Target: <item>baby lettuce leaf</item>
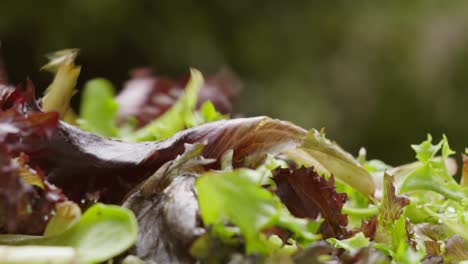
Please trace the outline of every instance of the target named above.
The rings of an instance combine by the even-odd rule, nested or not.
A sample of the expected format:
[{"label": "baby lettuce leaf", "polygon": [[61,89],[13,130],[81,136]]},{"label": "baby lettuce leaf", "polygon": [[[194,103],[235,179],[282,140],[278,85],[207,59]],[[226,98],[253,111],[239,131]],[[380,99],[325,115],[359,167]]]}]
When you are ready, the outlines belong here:
[{"label": "baby lettuce leaf", "polygon": [[112,258],[122,253],[135,243],[137,236],[137,222],[132,212],[127,209],[117,206],[99,204],[95,204],[86,211],[80,219],[72,226],[62,233],[55,235],[39,237],[26,237],[22,238],[0,235],[0,243],[8,245],[27,245],[48,246],[71,247],[76,251],[76,258],[78,263],[91,263],[102,262]]},{"label": "baby lettuce leaf", "polygon": [[72,49],[68,50],[62,50],[49,55],[50,62],[42,68],[55,73],[55,77],[53,81],[46,90],[45,95],[42,99],[42,108],[45,112],[56,111],[59,113],[61,118],[64,118],[69,109],[70,98],[73,96],[76,83],[82,67],[75,66],[74,61],[78,53],[78,49]]},{"label": "baby lettuce leaf", "polygon": [[122,204],[134,212],[138,220],[139,232],[136,244],[132,254],[134,254],[148,263],[190,263],[194,261],[192,257],[189,253],[190,246],[198,237],[205,233],[205,231],[198,218],[198,207],[195,190],[193,185],[196,177],[187,173],[175,178],[162,192],[156,192],[152,195],[145,195],[138,191],[134,193]]},{"label": "baby lettuce leaf", "polygon": [[116,122],[118,106],[114,99],[114,88],[108,80],[102,79],[96,79],[86,82],[81,101],[81,109],[79,123],[81,128],[99,135],[107,137],[116,137],[118,132]]},{"label": "baby lettuce leaf", "polygon": [[294,170],[286,169],[278,169],[273,172],[274,180],[277,186],[277,194],[281,200],[291,212],[294,216],[304,218],[315,219],[320,215],[325,220],[320,228],[320,232],[325,238],[334,237],[343,238],[347,236],[347,232],[346,227],[348,223],[347,216],[341,213],[342,208],[347,196],[343,193],[337,193],[335,190],[334,178],[326,179],[322,176],[319,176],[313,168],[306,168],[302,167]]},{"label": "baby lettuce leaf", "polygon": [[198,70],[191,70],[191,77],[183,94],[173,106],[166,112],[155,120],[146,125],[142,128],[134,132],[134,134],[128,136],[127,140],[134,141],[142,141],[163,140],[173,135],[177,132],[194,125],[194,120],[193,113],[195,109],[197,101],[197,97],[200,89],[203,84],[203,76]]},{"label": "baby lettuce leaf", "polygon": [[408,205],[410,200],[405,196],[400,196],[396,195],[395,187],[393,183],[393,177],[386,174],[384,176],[384,184],[383,197],[381,203],[378,205],[380,213],[378,216],[378,226],[374,238],[376,243],[373,246],[388,255],[392,257],[392,259],[398,263],[419,263],[423,257],[424,248],[420,248],[416,251],[410,243],[410,235],[408,231],[410,223],[409,224],[403,214],[404,207]]},{"label": "baby lettuce leaf", "polygon": [[149,263],[175,263],[192,261],[192,257],[188,253],[192,242],[205,232],[198,219],[198,205],[194,188],[195,176],[204,171],[203,166],[214,161],[200,157],[205,145],[201,143],[192,145],[186,144],[184,153],[175,159],[161,166],[155,174],[143,182],[124,202],[124,206],[132,210],[137,217],[140,229],[134,253]]},{"label": "baby lettuce leaf", "polygon": [[379,206],[380,213],[379,218],[381,225],[385,226],[394,221],[398,220],[403,212],[403,208],[408,205],[410,201],[406,195],[397,196],[396,193],[395,187],[393,183],[393,176],[386,174],[384,176],[384,190],[383,197]]},{"label": "baby lettuce leaf", "polygon": [[[399,193],[424,190],[436,192],[444,196],[449,199],[460,202],[467,197],[467,189],[463,190],[449,173],[447,169],[445,161],[450,155],[454,153],[450,148],[446,136],[436,145],[432,145],[432,138],[429,134],[427,140],[418,145],[413,145],[412,147],[415,151],[418,159],[422,164],[407,175],[399,188]],[[435,155],[441,150],[442,152],[442,159],[434,159]]]},{"label": "baby lettuce leaf", "polygon": [[225,119],[229,119],[229,115],[221,114],[221,113],[217,111],[215,107],[211,101],[205,101],[200,107],[199,111],[195,112],[195,118],[194,125],[202,125],[200,124],[216,121]]},{"label": "baby lettuce leaf", "polygon": [[54,113],[35,113],[25,116],[16,109],[5,111],[0,111],[0,231],[11,233],[38,234],[42,232],[55,203],[63,201],[64,197],[59,189],[48,182],[39,168],[30,166],[28,156],[21,152],[26,151],[33,155],[43,150],[47,146],[47,142],[58,121],[58,115]]}]

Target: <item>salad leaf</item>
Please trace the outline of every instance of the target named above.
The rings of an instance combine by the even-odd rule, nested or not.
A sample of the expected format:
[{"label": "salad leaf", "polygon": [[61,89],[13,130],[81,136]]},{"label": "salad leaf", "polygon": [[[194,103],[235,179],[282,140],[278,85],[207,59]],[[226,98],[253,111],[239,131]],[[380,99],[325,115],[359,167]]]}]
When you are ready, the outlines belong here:
[{"label": "salad leaf", "polygon": [[88,209],[76,223],[68,229],[60,234],[48,236],[38,237],[14,238],[10,236],[4,236],[0,235],[0,243],[10,245],[29,245],[70,247],[76,250],[76,257],[79,263],[94,263],[104,261],[116,256],[124,251],[134,244],[136,240],[138,227],[135,217],[129,210],[116,206],[97,204]]},{"label": "salad leaf", "polygon": [[318,175],[316,171],[312,168],[306,168],[302,167],[291,171],[290,169],[277,169],[274,173],[274,180],[277,186],[277,194],[281,200],[291,212],[294,216],[304,218],[315,219],[320,215],[325,220],[320,229],[320,231],[325,238],[334,237],[343,237],[347,236],[347,232],[346,228],[348,221],[346,216],[340,212],[346,199],[346,194],[336,192],[333,176],[328,180],[323,177]]},{"label": "salad leaf", "polygon": [[25,117],[14,109],[0,112],[0,228],[10,233],[36,234],[41,233],[52,210],[53,204],[65,200],[60,190],[46,181],[42,172],[39,168],[31,168],[28,163],[30,158],[21,151],[27,151],[33,154],[42,150],[46,147],[46,143],[58,121],[58,117],[56,113],[33,113]]},{"label": "salad leaf", "polygon": [[383,197],[381,202],[379,206],[380,213],[379,217],[380,223],[384,226],[386,226],[392,222],[398,220],[403,212],[403,208],[409,204],[409,198],[405,195],[397,196],[395,188],[393,182],[393,177],[385,173],[384,178],[384,188]]},{"label": "salad leaf", "polygon": [[[446,136],[436,145],[432,145],[432,138],[429,134],[427,140],[418,145],[413,145],[412,147],[416,152],[416,156],[423,165],[417,168],[407,175],[405,179],[399,188],[399,193],[421,190],[427,190],[439,193],[447,198],[457,201],[461,201],[467,196],[463,190],[449,174],[446,167],[445,162],[449,155],[455,153],[450,149]],[[442,159],[434,159],[436,153],[441,150],[442,152]]]},{"label": "salad leaf", "polygon": [[183,174],[175,178],[163,192],[155,192],[152,196],[144,195],[138,191],[134,193],[122,204],[134,212],[138,220],[139,231],[134,251],[132,253],[144,260],[153,263],[183,263],[192,262],[194,258],[189,254],[190,244],[206,231],[202,228],[198,219],[198,206],[194,187],[195,177],[189,174]]},{"label": "salad leaf", "polygon": [[194,121],[193,112],[195,108],[199,91],[203,83],[203,77],[201,73],[195,70],[191,70],[191,76],[184,93],[170,109],[158,118],[137,131],[132,135],[130,135],[127,139],[131,141],[140,141],[163,140],[173,135],[179,131],[194,125]]},{"label": "salad leaf", "polygon": [[52,111],[57,111],[62,119],[65,116],[69,109],[69,102],[74,93],[74,89],[81,70],[81,67],[74,65],[74,61],[78,53],[78,49],[72,49],[68,50],[63,50],[49,55],[50,62],[42,68],[55,73],[55,77],[53,81],[48,87],[42,100],[42,109],[47,112]]},{"label": "salad leaf", "polygon": [[205,101],[200,107],[199,111],[195,113],[195,119],[194,124],[197,125],[201,125],[201,124],[220,120],[227,119],[228,119],[229,115],[224,115],[217,111],[215,107],[211,101]]},{"label": "salad leaf", "polygon": [[399,263],[420,263],[420,262],[424,256],[422,247],[419,251],[414,250],[410,242],[409,224],[403,214],[403,208],[409,204],[409,201],[407,197],[403,195],[397,197],[392,175],[384,174],[384,187],[382,200],[378,207],[380,212],[378,219],[378,225],[374,240],[377,242],[374,247],[380,250]]},{"label": "salad leaf", "polygon": [[118,132],[116,122],[118,106],[114,99],[114,88],[108,80],[102,79],[94,79],[86,82],[81,101],[81,109],[79,123],[82,129],[107,137],[116,137]]}]

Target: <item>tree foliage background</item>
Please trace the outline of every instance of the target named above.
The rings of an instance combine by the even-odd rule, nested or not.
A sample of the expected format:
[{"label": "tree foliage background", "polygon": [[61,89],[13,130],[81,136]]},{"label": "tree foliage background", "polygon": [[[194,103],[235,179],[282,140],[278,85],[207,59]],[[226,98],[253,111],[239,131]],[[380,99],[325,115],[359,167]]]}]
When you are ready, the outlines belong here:
[{"label": "tree foliage background", "polygon": [[128,69],[139,66],[152,66],[156,73],[176,77],[187,71],[188,67],[196,67],[206,73],[212,73],[224,66],[228,66],[236,72],[244,82],[244,89],[237,110],[249,116],[266,115],[292,121],[304,127],[326,128],[329,136],[355,154],[362,145],[367,148],[369,156],[383,159],[395,165],[414,156],[408,145],[424,140],[427,132],[437,136],[446,133],[455,149],[460,152],[468,144],[468,125],[466,114],[468,67],[468,2],[460,0],[446,1],[423,0],[367,1],[227,1],[215,0],[195,1],[183,0],[161,1],[74,0],[48,1],[1,0],[0,5],[0,39],[11,82],[19,83],[29,76],[42,89],[50,80],[50,76],[37,70],[45,63],[44,54],[59,49],[74,47],[81,48],[80,62],[83,66],[79,87],[88,79],[96,76],[108,78],[119,88],[128,77]]}]

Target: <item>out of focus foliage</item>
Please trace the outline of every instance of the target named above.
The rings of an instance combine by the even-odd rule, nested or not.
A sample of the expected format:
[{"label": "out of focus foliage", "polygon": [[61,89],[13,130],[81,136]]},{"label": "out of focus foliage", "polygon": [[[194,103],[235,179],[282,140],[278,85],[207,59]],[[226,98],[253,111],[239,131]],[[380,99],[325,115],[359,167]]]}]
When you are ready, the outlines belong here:
[{"label": "out of focus foliage", "polygon": [[396,164],[413,157],[401,155],[413,141],[428,132],[435,134],[446,133],[459,152],[468,137],[468,123],[464,114],[468,91],[466,87],[468,79],[468,1],[411,1],[399,0],[386,4],[369,1],[264,1],[187,1],[151,1],[77,0],[45,1],[1,0],[0,5],[0,39],[10,78],[16,84],[29,75],[43,90],[49,76],[36,70],[45,62],[42,54],[59,49],[76,47],[83,49],[78,63],[84,66],[78,83],[81,88],[84,81],[94,77],[107,77],[119,88],[128,77],[128,69],[139,66],[152,66],[157,72],[178,76],[192,66],[209,73],[224,65],[231,67],[245,83],[238,111],[250,115],[264,114],[293,121],[305,127],[326,127],[329,135],[357,154],[359,146],[366,146],[370,157],[377,153],[383,156],[376,157]]}]

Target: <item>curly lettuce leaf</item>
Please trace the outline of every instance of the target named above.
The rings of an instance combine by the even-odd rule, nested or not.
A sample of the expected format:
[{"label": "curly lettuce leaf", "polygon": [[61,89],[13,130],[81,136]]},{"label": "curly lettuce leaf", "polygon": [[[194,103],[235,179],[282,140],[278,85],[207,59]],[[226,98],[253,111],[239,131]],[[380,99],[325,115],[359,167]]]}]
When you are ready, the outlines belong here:
[{"label": "curly lettuce leaf", "polygon": [[379,210],[378,221],[378,226],[374,238],[377,243],[372,246],[380,250],[384,253],[392,257],[392,259],[398,263],[420,263],[424,255],[424,248],[419,248],[419,250],[415,250],[410,243],[411,235],[408,231],[410,226],[403,214],[403,209],[410,203],[407,197],[402,195],[400,196],[396,195],[396,191],[393,182],[393,177],[385,173],[384,178],[384,187],[382,200],[378,206]]},{"label": "curly lettuce leaf", "polygon": [[[412,147],[415,151],[418,159],[422,164],[407,175],[399,188],[400,193],[419,191],[432,191],[440,194],[448,198],[459,202],[468,197],[467,190],[463,190],[449,173],[445,162],[448,157],[454,153],[449,147],[447,138],[444,136],[442,140],[436,145],[432,145],[432,138],[429,134],[427,140],[418,145],[413,145]],[[437,159],[434,158],[438,151],[442,151],[442,159]]]},{"label": "curly lettuce leaf", "polygon": [[281,169],[275,170],[273,179],[277,186],[277,194],[281,200],[291,212],[294,216],[304,218],[315,219],[320,215],[325,220],[320,228],[320,232],[325,238],[334,237],[345,237],[347,233],[346,227],[348,223],[347,215],[340,213],[347,196],[343,193],[338,193],[334,190],[336,188],[333,177],[327,180],[323,176],[319,176],[313,168],[302,168],[293,170],[287,169]]},{"label": "curly lettuce leaf", "polygon": [[23,153],[27,151],[33,155],[47,147],[47,142],[58,123],[58,115],[54,113],[32,113],[26,116],[14,109],[9,110],[0,112],[0,228],[5,231],[11,233],[37,234],[42,232],[46,223],[46,219],[50,216],[54,204],[64,200],[61,190],[49,183],[40,169],[29,165],[29,156]]},{"label": "curly lettuce leaf", "polygon": [[393,183],[394,181],[392,176],[385,174],[384,177],[384,186],[383,197],[379,207],[380,214],[379,215],[379,221],[384,227],[394,221],[398,220],[403,212],[403,208],[410,203],[408,196],[404,195],[399,195],[401,196],[396,195],[396,191],[395,187]]}]

